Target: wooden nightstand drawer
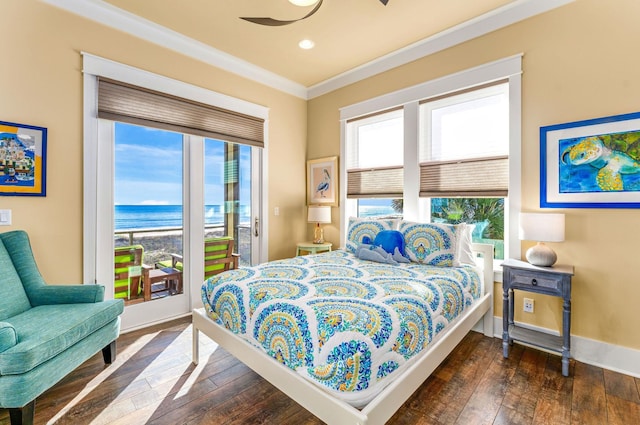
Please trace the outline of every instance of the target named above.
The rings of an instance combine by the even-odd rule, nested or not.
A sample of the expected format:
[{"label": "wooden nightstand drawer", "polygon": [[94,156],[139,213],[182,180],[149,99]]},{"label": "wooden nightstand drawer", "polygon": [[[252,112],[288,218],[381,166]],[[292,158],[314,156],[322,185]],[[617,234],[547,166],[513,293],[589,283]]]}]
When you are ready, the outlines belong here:
[{"label": "wooden nightstand drawer", "polygon": [[529,272],[521,270],[513,269],[510,271],[511,275],[511,285],[524,286],[532,286],[540,288],[543,288],[555,291],[560,291],[563,276],[555,274],[557,275],[550,274],[546,275],[538,272]]}]

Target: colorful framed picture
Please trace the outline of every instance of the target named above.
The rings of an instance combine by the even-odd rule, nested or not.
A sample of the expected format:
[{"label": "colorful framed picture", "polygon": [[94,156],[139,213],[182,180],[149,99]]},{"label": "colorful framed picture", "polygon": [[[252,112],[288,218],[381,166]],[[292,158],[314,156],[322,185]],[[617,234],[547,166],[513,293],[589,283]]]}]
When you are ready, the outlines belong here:
[{"label": "colorful framed picture", "polygon": [[540,169],[540,206],[548,208],[640,208],[640,112],[627,114],[541,127],[540,132],[540,152],[541,156]]},{"label": "colorful framed picture", "polygon": [[42,127],[0,121],[0,195],[11,196],[46,196],[46,157],[47,129]]},{"label": "colorful framed picture", "polygon": [[324,158],[307,161],[307,205],[317,205],[338,206],[338,160],[337,156]]}]

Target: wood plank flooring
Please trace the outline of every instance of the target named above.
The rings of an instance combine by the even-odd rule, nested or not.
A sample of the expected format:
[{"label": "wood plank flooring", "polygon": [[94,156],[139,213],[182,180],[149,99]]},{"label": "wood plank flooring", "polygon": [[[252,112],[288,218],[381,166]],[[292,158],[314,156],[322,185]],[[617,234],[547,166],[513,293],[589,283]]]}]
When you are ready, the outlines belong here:
[{"label": "wood plank flooring", "polygon": [[[118,341],[118,358],[110,367],[104,367],[101,354],[95,356],[39,398],[36,403],[36,424],[112,424],[116,425],[149,424],[165,425],[188,424],[322,424],[317,419],[204,336],[201,337],[201,362],[196,368],[191,362],[191,334],[190,317],[122,335]],[[391,419],[388,424],[400,425],[417,424],[555,424],[640,424],[640,380],[571,360],[570,377],[561,377],[561,358],[515,344],[508,359],[502,358],[501,341],[471,332],[432,375]],[[0,408],[0,425],[9,424],[8,413]]]}]

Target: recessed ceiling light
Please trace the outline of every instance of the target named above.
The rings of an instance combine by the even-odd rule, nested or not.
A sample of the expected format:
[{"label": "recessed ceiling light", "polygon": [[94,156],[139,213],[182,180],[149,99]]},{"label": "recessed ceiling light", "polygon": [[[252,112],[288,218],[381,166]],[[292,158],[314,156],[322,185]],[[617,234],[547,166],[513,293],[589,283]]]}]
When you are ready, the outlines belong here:
[{"label": "recessed ceiling light", "polygon": [[301,7],[309,6],[313,4],[317,3],[318,0],[289,0],[289,2],[297,6],[303,6]]},{"label": "recessed ceiling light", "polygon": [[299,42],[299,47],[306,50],[313,48],[315,45],[315,44],[312,40],[306,39],[304,39]]}]

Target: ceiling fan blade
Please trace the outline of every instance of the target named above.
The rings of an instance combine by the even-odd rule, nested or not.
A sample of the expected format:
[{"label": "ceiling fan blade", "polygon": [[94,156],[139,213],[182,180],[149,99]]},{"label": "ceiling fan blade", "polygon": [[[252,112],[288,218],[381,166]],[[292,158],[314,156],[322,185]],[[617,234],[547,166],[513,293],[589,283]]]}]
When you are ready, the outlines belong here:
[{"label": "ceiling fan blade", "polygon": [[386,6],[389,0],[380,0],[381,3]]},{"label": "ceiling fan blade", "polygon": [[282,26],[291,24],[307,18],[311,16],[317,12],[322,4],[324,0],[319,0],[315,7],[311,10],[308,14],[301,18],[293,20],[279,20],[271,18],[265,17],[241,17],[240,19],[257,24],[261,25],[270,26]]},{"label": "ceiling fan blade", "polygon": [[281,26],[288,25],[292,23],[299,21],[297,20],[290,20],[288,21],[278,20],[266,17],[254,17],[256,18],[248,17],[241,17],[240,19],[257,24],[261,25],[270,26]]}]

